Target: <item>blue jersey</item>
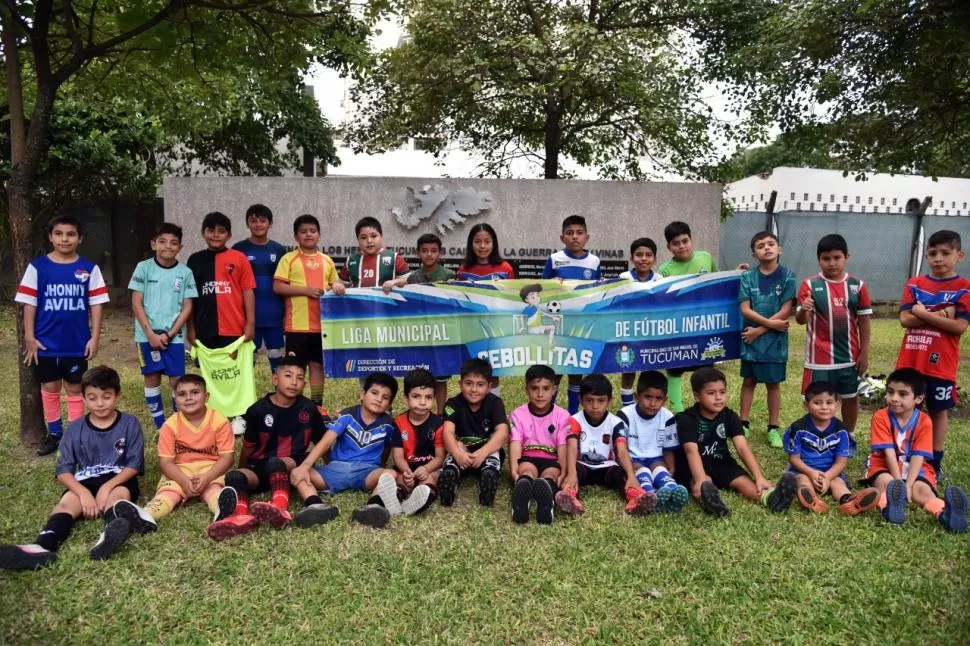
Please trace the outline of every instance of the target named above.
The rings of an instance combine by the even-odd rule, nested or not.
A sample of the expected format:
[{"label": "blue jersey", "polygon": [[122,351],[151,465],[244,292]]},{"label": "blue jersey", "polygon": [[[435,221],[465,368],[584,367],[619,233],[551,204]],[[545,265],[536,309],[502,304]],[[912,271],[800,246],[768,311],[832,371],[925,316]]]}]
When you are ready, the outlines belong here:
[{"label": "blue jersey", "polygon": [[70,263],[57,263],[45,255],[35,259],[28,265],[15,297],[16,302],[34,306],[36,310],[34,336],[38,342],[46,348],[39,351],[39,356],[57,358],[84,357],[86,344],[91,338],[89,323],[90,306],[108,303],[108,292],[99,268],[95,263],[80,257]]},{"label": "blue jersey", "polygon": [[821,471],[826,471],[832,467],[836,459],[840,457],[850,458],[854,455],[849,434],[844,425],[838,418],[833,418],[825,429],[820,430],[814,424],[810,415],[806,415],[791,424],[784,434],[783,442],[786,452],[790,455],[798,455],[808,467]]},{"label": "blue jersey", "polygon": [[273,292],[274,275],[280,260],[286,252],[286,247],[270,239],[266,244],[256,244],[247,239],[236,243],[232,248],[245,254],[251,265],[256,282],[255,295],[255,327],[283,327],[284,305],[282,297]]},{"label": "blue jersey", "polygon": [[543,279],[559,278],[569,280],[600,280],[600,260],[596,255],[586,252],[577,257],[570,254],[568,250],[562,249],[552,254],[547,260],[542,275]]},{"label": "blue jersey", "polygon": [[330,460],[370,463],[381,467],[385,450],[389,450],[394,431],[396,427],[390,416],[383,414],[370,424],[365,424],[361,418],[361,406],[344,409],[336,420],[328,424],[328,429],[333,431],[339,436],[331,449]]}]

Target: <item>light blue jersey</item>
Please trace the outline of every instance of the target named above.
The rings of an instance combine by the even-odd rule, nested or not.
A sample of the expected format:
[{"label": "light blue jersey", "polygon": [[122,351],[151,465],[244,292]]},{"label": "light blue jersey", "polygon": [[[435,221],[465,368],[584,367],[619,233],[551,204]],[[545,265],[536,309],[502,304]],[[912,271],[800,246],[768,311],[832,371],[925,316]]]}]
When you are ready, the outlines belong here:
[{"label": "light blue jersey", "polygon": [[[143,293],[143,307],[153,330],[170,330],[182,310],[183,300],[197,298],[198,294],[193,273],[185,264],[179,263],[167,268],[158,264],[154,257],[138,263],[128,286],[129,290]],[[137,343],[147,342],[147,336],[136,319],[134,327],[134,338]],[[171,341],[177,343],[183,343],[184,326]]]}]

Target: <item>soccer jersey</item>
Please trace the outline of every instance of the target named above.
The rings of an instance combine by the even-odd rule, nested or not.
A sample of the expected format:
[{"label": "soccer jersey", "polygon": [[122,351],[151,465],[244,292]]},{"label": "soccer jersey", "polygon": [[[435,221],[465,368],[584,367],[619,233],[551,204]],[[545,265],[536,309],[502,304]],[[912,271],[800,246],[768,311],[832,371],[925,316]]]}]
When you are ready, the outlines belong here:
[{"label": "soccer jersey", "polygon": [[90,423],[90,416],[84,416],[68,425],[60,442],[55,472],[56,476],[67,473],[73,474],[78,481],[109,475],[116,475],[126,468],[134,469],[140,475],[144,473],[143,434],[138,420],[132,415],[119,412],[114,422],[107,428],[98,428]]},{"label": "soccer jersey", "polygon": [[369,424],[364,423],[361,417],[361,405],[344,409],[336,420],[328,424],[328,429],[334,431],[338,437],[330,452],[330,461],[339,461],[369,463],[379,466],[383,463],[385,449],[389,450],[395,426],[394,421],[385,412]]},{"label": "soccer jersey", "polygon": [[243,292],[256,287],[252,269],[245,255],[237,250],[225,248],[217,252],[207,249],[192,254],[186,263],[194,275],[199,295],[193,307],[193,319],[197,338],[204,339],[219,336],[235,337],[243,334],[246,321]]},{"label": "soccer jersey", "polygon": [[693,252],[691,259],[684,261],[672,258],[663,263],[658,269],[658,273],[663,277],[686,275],[701,273],[717,272],[716,262],[708,251],[698,250]]},{"label": "soccer jersey", "polygon": [[591,468],[604,468],[616,465],[615,456],[615,439],[623,435],[627,424],[620,418],[609,411],[598,424],[594,424],[589,420],[584,411],[580,410],[572,417],[577,422],[579,435],[578,461]]},{"label": "soccer jersey", "polygon": [[728,446],[728,439],[743,434],[740,417],[732,410],[725,407],[713,420],[702,416],[700,405],[697,404],[675,416],[675,424],[669,440],[672,444],[675,438],[680,447],[689,442],[696,443],[703,462],[726,460],[732,460]]},{"label": "soccer jersey", "polygon": [[381,250],[376,254],[355,254],[349,257],[340,272],[340,278],[350,281],[353,287],[380,287],[387,281],[409,272],[409,267],[404,257],[387,248]]},{"label": "soccer jersey", "polygon": [[38,356],[56,358],[85,356],[85,348],[91,337],[89,322],[89,311],[91,306],[108,303],[109,297],[99,266],[81,256],[69,263],[57,263],[44,254],[30,262],[17,290],[15,302],[36,307],[34,338],[47,349],[39,349]]},{"label": "soccer jersey", "polygon": [[[906,328],[896,368],[908,367],[917,369],[924,374],[941,380],[956,381],[960,356],[960,335],[951,334],[931,325],[925,325],[914,328]],[[901,300],[900,311],[909,311],[918,302],[931,311],[941,310],[951,306],[955,308],[955,316],[964,319],[970,319],[970,280],[957,276],[941,279],[926,275],[911,279],[906,283]]]},{"label": "soccer jersey", "polygon": [[514,279],[515,275],[512,267],[506,260],[494,265],[490,264],[477,264],[467,267],[463,265],[459,267],[457,274],[457,279],[461,281],[473,281],[507,279]]},{"label": "soccer jersey", "polygon": [[205,462],[216,462],[221,455],[234,453],[234,438],[230,424],[225,416],[209,407],[198,426],[193,424],[179,411],[166,420],[159,433],[158,450],[158,457],[173,459],[175,464],[183,464]]},{"label": "soccer jersey", "polygon": [[272,402],[272,394],[268,394],[248,408],[245,414],[246,428],[243,441],[244,448],[250,452],[249,459],[255,462],[263,461],[273,457],[294,459],[298,463],[302,462],[307,454],[309,445],[320,441],[326,429],[325,423],[316,405],[309,399],[301,395],[290,407],[279,406]]},{"label": "soccer jersey", "polygon": [[[170,267],[161,266],[154,257],[138,263],[128,285],[129,290],[142,293],[143,301],[142,305],[152,330],[169,331],[182,311],[184,300],[197,298],[198,294],[194,277],[191,270],[185,264],[177,263]],[[134,328],[134,339],[137,344],[149,341],[136,317]],[[184,325],[170,341],[177,343],[183,343]]]},{"label": "soccer jersey", "polygon": [[406,411],[395,419],[395,428],[392,435],[391,444],[392,448],[401,448],[404,452],[405,459],[409,464],[418,463],[428,463],[435,458],[436,449],[443,447],[443,419],[432,413],[425,421],[416,426],[411,421]]},{"label": "soccer jersey", "polygon": [[900,477],[904,479],[908,477],[911,458],[917,456],[925,458],[918,475],[929,481],[934,488],[936,484],[936,476],[934,468],[930,462],[933,458],[933,429],[929,415],[918,410],[914,410],[912,416],[905,424],[901,424],[887,407],[876,412],[871,419],[871,452],[866,465],[866,478],[871,478],[882,472],[888,472],[885,450],[893,450],[896,456]]},{"label": "soccer jersey", "polygon": [[508,423],[504,403],[500,398],[488,392],[482,401],[478,409],[473,411],[464,396],[459,394],[447,400],[444,410],[445,414],[445,420],[454,423],[457,440],[465,445],[469,450],[474,450],[486,444],[495,430],[499,425]]},{"label": "soccer jersey", "polygon": [[651,270],[647,277],[642,279],[640,278],[635,270],[631,269],[623,272],[617,278],[631,280],[638,282],[651,282],[660,280],[663,277],[658,273]]},{"label": "soccer jersey", "polygon": [[558,447],[566,445],[568,436],[580,434],[578,422],[572,418],[566,410],[553,404],[547,412],[541,415],[534,413],[529,403],[515,409],[508,418],[511,429],[510,441],[520,442],[522,446],[522,456],[549,459],[558,459]]},{"label": "soccer jersey", "polygon": [[[309,254],[298,249],[284,255],[279,263],[274,278],[295,287],[317,287],[325,290],[338,280],[336,268],[331,258],[327,255],[320,252]],[[285,311],[284,328],[286,332],[317,333],[321,332],[320,309],[320,299],[306,296],[290,296],[285,299]]]},{"label": "soccer jersey", "polygon": [[429,284],[445,282],[454,279],[456,275],[454,271],[446,268],[442,265],[438,264],[433,272],[427,273],[422,266],[408,275],[407,284]]},{"label": "soccer jersey", "polygon": [[553,253],[548,257],[542,273],[542,279],[559,278],[569,280],[600,280],[600,258],[586,250],[579,256],[573,256],[566,248]]},{"label": "soccer jersey", "polygon": [[239,251],[245,255],[251,266],[255,281],[255,326],[260,327],[279,327],[284,314],[283,298],[273,291],[273,282],[277,267],[281,259],[286,254],[286,248],[281,244],[270,239],[264,244],[258,244],[246,239],[233,244],[233,249]]},{"label": "soccer jersey", "polygon": [[810,296],[814,300],[814,310],[808,314],[806,344],[805,367],[814,370],[829,370],[855,366],[860,350],[858,317],[872,315],[872,304],[867,286],[860,278],[847,274],[839,281],[828,280],[820,273],[802,282],[796,301],[800,303]]},{"label": "soccer jersey", "polygon": [[[748,301],[752,310],[765,318],[770,318],[780,311],[784,304],[795,300],[796,290],[796,279],[794,273],[787,268],[779,265],[773,273],[767,275],[761,272],[758,265],[742,273],[740,284],[739,302]],[[788,358],[788,333],[768,329],[765,333],[750,343],[741,343],[741,359],[752,362],[775,363],[786,363]],[[758,324],[745,320],[745,326],[757,326]]]},{"label": "soccer jersey", "polygon": [[786,452],[791,456],[798,455],[809,468],[824,472],[831,468],[839,457],[851,458],[854,454],[849,433],[839,418],[833,418],[824,429],[819,429],[814,423],[811,416],[807,414],[791,424],[784,434],[783,443]]},{"label": "soccer jersey", "polygon": [[246,341],[240,337],[225,347],[211,349],[199,342],[189,350],[191,357],[198,360],[199,366],[206,383],[209,396],[208,405],[228,417],[243,415],[256,400],[254,361],[255,345],[250,341]]},{"label": "soccer jersey", "polygon": [[635,403],[622,408],[617,415],[624,423],[623,427],[616,433],[615,442],[626,442],[631,458],[646,462],[658,460],[662,460],[664,449],[671,450],[679,446],[676,440],[676,434],[671,431],[675,423],[673,414],[667,408],[661,408],[653,417],[646,417],[640,411],[638,405]]}]

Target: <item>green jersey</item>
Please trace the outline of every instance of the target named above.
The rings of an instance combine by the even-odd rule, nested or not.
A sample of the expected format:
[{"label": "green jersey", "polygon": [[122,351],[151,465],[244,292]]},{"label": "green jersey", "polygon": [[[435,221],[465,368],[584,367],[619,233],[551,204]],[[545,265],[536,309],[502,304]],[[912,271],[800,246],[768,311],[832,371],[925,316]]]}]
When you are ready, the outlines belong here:
[{"label": "green jersey", "polygon": [[[774,272],[768,275],[763,274],[757,265],[742,274],[740,283],[739,302],[749,301],[751,309],[756,313],[766,318],[770,318],[780,311],[784,304],[795,300],[796,292],[796,277],[788,268],[779,265]],[[786,363],[788,356],[788,333],[768,330],[751,343],[741,343],[741,358],[749,362]],[[744,326],[757,326],[757,324],[746,320]]]},{"label": "green jersey", "polygon": [[446,268],[439,263],[432,272],[426,273],[423,266],[411,272],[408,277],[407,284],[428,284],[446,282],[455,278],[455,272]]},{"label": "green jersey", "polygon": [[716,264],[710,253],[703,251],[694,251],[693,255],[690,260],[684,261],[678,260],[673,258],[665,262],[659,267],[658,272],[663,277],[686,275],[703,273],[716,272],[717,270]]}]

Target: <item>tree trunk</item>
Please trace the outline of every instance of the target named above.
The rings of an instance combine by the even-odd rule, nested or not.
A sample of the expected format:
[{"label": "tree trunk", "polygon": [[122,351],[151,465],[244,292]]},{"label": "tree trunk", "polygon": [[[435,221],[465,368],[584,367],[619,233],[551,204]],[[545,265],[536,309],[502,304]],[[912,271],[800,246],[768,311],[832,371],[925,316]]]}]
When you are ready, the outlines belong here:
[{"label": "tree trunk", "polygon": [[544,132],[544,179],[559,179],[559,165],[558,160],[560,152],[562,135],[561,126],[561,113],[553,98],[548,97],[545,108],[546,118]]}]

